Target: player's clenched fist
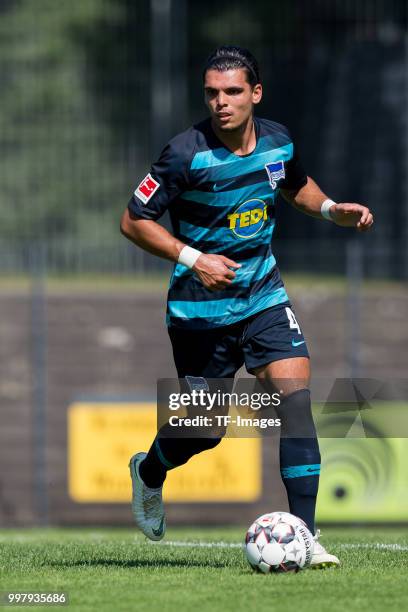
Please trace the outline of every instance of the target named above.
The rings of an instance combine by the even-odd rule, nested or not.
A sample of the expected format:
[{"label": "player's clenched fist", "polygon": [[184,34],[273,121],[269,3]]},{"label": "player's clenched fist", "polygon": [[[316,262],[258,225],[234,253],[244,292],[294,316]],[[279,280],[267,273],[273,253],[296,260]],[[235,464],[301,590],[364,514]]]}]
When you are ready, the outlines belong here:
[{"label": "player's clenched fist", "polygon": [[215,291],[223,289],[232,283],[236,275],[233,269],[238,269],[242,265],[222,255],[212,254],[201,254],[194,265],[193,269],[199,278],[204,287],[212,291]]},{"label": "player's clenched fist", "polygon": [[358,231],[367,231],[373,224],[373,215],[367,207],[356,203],[339,203],[330,207],[330,216],[337,225],[349,227],[356,227]]}]

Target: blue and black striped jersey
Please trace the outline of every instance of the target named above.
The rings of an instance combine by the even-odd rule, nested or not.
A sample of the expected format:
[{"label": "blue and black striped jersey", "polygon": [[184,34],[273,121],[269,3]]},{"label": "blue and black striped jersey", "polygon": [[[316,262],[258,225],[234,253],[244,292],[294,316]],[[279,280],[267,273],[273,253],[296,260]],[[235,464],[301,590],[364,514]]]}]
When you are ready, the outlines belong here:
[{"label": "blue and black striped jersey", "polygon": [[307,177],[296,154],[288,130],[280,124],[262,118],[254,118],[257,142],[256,147],[248,156],[238,156],[227,149],[215,135],[209,118],[180,134],[169,142],[147,176],[137,188],[128,205],[132,214],[146,219],[157,220],[168,208],[172,224],[174,235],[186,244],[206,253],[222,254],[243,265],[236,272],[236,277],[230,286],[217,292],[208,291],[191,270],[180,264],[175,265],[168,292],[167,321],[169,325],[191,329],[203,329],[233,324],[271,306],[289,301],[272,252],[271,244],[275,221],[275,201],[280,188],[297,190],[307,183]]}]

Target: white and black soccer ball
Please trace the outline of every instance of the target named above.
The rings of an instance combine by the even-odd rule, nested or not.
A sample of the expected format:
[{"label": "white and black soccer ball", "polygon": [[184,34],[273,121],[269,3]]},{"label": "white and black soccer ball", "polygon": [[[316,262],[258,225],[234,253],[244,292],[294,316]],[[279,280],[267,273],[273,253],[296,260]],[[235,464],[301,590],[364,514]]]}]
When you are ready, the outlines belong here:
[{"label": "white and black soccer ball", "polygon": [[253,569],[262,573],[279,572],[296,572],[310,564],[314,547],[314,538],[303,520],[287,512],[275,512],[261,515],[248,529],[245,540],[245,552],[247,560]]}]

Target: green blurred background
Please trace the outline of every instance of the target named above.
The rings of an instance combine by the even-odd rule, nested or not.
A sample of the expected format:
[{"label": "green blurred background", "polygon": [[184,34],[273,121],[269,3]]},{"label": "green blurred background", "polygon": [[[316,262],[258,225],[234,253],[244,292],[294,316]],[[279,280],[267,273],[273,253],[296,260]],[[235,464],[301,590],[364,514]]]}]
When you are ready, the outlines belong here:
[{"label": "green blurred background", "polygon": [[[406,243],[408,237],[406,33],[407,5],[404,0],[381,0],[345,2],[338,0],[275,1],[191,2],[184,0],[80,0],[1,0],[0,5],[0,64],[2,77],[0,127],[0,143],[2,154],[0,190],[0,272],[27,272],[39,257],[49,271],[62,272],[162,270],[159,260],[146,260],[122,241],[118,233],[119,218],[132,191],[170,136],[205,116],[201,87],[201,69],[206,56],[220,43],[235,43],[249,47],[259,60],[266,94],[258,113],[289,125],[307,170],[334,199],[368,202],[376,214],[376,231],[363,242],[371,263],[366,272],[375,276],[406,278],[408,269]],[[331,224],[317,223],[288,209],[280,216],[277,243],[287,269],[343,274],[344,233]]]}]

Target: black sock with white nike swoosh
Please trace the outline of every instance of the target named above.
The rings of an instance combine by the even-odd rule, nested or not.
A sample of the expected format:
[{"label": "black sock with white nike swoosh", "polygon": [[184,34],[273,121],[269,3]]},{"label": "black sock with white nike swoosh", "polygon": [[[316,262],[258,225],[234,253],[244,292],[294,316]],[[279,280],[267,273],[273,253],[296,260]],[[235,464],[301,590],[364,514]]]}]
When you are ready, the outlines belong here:
[{"label": "black sock with white nike swoosh", "polygon": [[280,446],[280,471],[287,492],[290,512],[304,520],[313,535],[315,532],[315,511],[319,480],[320,468],[320,455],[317,437],[311,410],[310,392],[306,388],[295,392],[285,398],[276,410],[282,424]]}]

